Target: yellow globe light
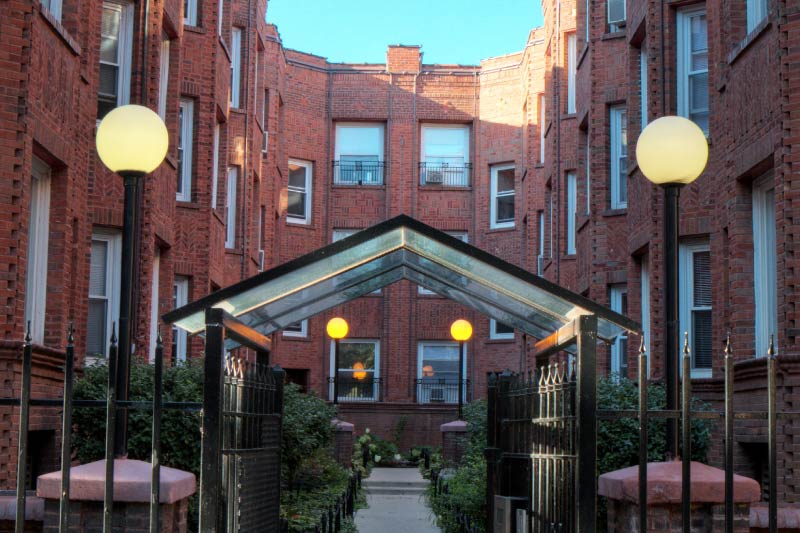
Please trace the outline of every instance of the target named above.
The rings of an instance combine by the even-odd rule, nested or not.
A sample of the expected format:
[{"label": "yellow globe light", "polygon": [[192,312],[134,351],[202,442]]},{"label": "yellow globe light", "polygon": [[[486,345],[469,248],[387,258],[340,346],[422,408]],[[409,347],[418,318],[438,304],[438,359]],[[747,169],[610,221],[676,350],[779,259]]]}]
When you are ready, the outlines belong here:
[{"label": "yellow globe light", "polygon": [[163,161],[167,153],[169,141],[167,128],[159,115],[146,107],[138,105],[126,105],[115,108],[104,117],[97,130],[96,147],[101,160],[110,170],[119,173],[128,173],[147,174],[156,169]]},{"label": "yellow globe light", "polygon": [[363,380],[366,376],[367,373],[364,369],[364,365],[360,362],[356,362],[353,366],[353,377],[357,380]]},{"label": "yellow globe light", "polygon": [[434,370],[432,366],[433,365],[425,365],[422,367],[422,371],[423,377],[433,377],[434,375]]},{"label": "yellow globe light", "polygon": [[677,184],[689,184],[698,178],[705,168],[708,158],[708,144],[704,132],[692,121],[680,116],[664,116],[650,123],[639,136],[636,148],[636,155],[638,166],[647,179],[656,185]]},{"label": "yellow globe light", "polygon": [[462,342],[468,341],[471,338],[473,330],[471,324],[467,320],[461,319],[457,319],[451,326],[450,330],[452,338],[457,341]]},{"label": "yellow globe light", "polygon": [[339,317],[332,318],[327,324],[326,329],[329,336],[333,339],[340,339],[345,338],[347,334],[349,329],[348,323],[344,319]]}]

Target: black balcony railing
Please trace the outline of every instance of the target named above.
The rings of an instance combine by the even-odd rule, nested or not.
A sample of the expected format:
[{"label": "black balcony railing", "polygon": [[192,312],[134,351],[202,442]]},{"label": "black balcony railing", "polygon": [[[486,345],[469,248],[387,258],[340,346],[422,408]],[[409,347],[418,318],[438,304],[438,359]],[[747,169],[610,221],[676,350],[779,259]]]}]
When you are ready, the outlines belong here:
[{"label": "black balcony railing", "polygon": [[471,164],[467,163],[461,164],[420,162],[420,185],[452,187],[466,187],[470,186]]},{"label": "black balcony railing", "polygon": [[[376,402],[380,400],[381,378],[377,377],[367,377],[360,379],[349,377],[338,377],[338,402],[342,403],[351,402]],[[333,398],[334,382],[334,378],[330,377],[328,380],[329,384],[329,397]]]},{"label": "black balcony railing", "polygon": [[[417,393],[416,391],[417,402],[421,404],[458,404],[459,398],[458,390],[460,381],[456,379],[421,378],[416,380]],[[469,380],[462,380],[464,390],[463,395],[464,404],[469,401]]]},{"label": "black balcony railing", "polygon": [[383,185],[383,176],[385,163],[382,161],[333,161],[333,183],[337,185],[373,185],[371,186]]}]

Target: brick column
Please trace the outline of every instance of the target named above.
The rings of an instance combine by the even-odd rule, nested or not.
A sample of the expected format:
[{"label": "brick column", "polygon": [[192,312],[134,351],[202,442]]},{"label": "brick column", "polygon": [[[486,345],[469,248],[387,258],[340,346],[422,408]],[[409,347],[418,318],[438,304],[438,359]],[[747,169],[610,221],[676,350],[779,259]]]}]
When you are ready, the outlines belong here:
[{"label": "brick column", "polygon": [[354,444],[354,424],[335,419],[332,422],[335,428],[334,443],[334,457],[338,463],[346,468],[352,467],[352,459]]},{"label": "brick column", "polygon": [[442,444],[443,442],[442,452],[443,462],[447,465],[457,465],[461,460],[465,451],[468,437],[467,430],[467,422],[461,420],[457,420],[440,425],[440,429],[442,433]]},{"label": "brick column", "polygon": [[[681,511],[681,461],[648,463],[647,500],[647,528],[642,528],[639,522],[638,465],[601,475],[599,479],[598,494],[608,498],[608,533],[678,533],[682,532]],[[724,471],[698,462],[691,462],[691,473],[692,526],[699,531],[710,532],[723,532],[725,511]],[[750,533],[750,504],[760,500],[760,487],[755,480],[742,476],[734,475],[734,532],[739,533]]]},{"label": "brick column", "polygon": [[[149,529],[149,507],[151,483],[151,464],[143,461],[124,459],[116,459],[114,467],[114,533],[147,533]],[[96,531],[102,527],[105,471],[105,459],[72,468],[70,472],[70,531]],[[167,467],[161,467],[160,490],[161,531],[186,533],[187,529],[188,498],[196,492],[196,478],[194,474]],[[58,532],[61,473],[58,471],[38,477],[37,495],[44,499],[44,532]]]}]

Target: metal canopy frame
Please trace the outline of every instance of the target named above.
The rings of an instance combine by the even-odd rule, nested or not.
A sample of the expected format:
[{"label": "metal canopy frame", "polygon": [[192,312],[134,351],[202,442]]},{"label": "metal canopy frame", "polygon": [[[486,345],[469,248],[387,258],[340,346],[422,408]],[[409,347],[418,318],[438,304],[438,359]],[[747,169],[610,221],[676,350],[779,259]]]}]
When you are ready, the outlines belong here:
[{"label": "metal canopy frame", "polygon": [[[581,315],[597,316],[597,337],[609,343],[623,331],[640,332],[640,327],[635,321],[447,234],[405,215],[400,215],[209,295],[164,315],[163,320],[193,334],[203,333],[205,326],[205,309],[222,308],[243,336],[248,329],[265,343],[267,336],[292,324],[401,280],[406,279],[526,333],[536,339],[546,339]],[[239,339],[229,337],[228,348],[240,343]]]}]

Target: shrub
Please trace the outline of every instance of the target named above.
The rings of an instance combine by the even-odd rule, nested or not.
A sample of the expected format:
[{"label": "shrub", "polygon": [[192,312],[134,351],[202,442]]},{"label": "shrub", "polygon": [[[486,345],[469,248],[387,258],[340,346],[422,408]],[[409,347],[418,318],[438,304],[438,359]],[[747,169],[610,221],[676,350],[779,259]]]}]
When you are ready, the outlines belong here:
[{"label": "shrub", "polygon": [[304,461],[312,457],[318,450],[329,449],[333,442],[334,430],[331,420],[335,417],[336,410],[321,399],[315,396],[301,393],[297,385],[289,383],[284,386],[284,403],[282,445],[282,478],[292,485],[298,472]]}]

